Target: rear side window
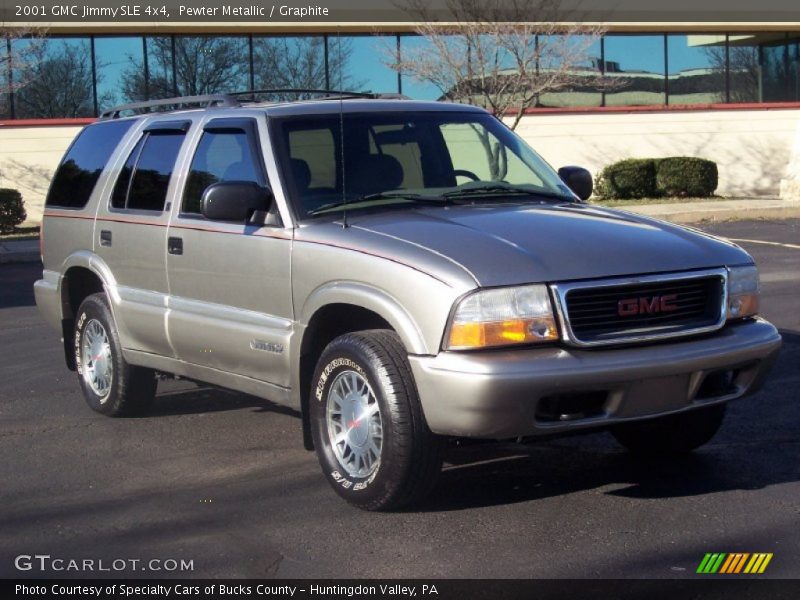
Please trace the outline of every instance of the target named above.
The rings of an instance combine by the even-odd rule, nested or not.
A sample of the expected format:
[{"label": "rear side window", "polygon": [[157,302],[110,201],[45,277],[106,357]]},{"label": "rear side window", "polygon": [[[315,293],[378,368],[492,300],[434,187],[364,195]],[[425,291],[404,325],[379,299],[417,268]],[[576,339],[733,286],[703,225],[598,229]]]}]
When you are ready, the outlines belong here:
[{"label": "rear side window", "polygon": [[101,173],[109,161],[120,141],[133,124],[134,120],[103,122],[86,127],[78,136],[67,152],[56,172],[46,199],[46,206],[66,208],[83,208],[87,203]]},{"label": "rear side window", "polygon": [[141,210],[162,212],[164,209],[169,182],[182,144],[186,135],[182,132],[171,130],[146,132],[129,156],[119,176],[112,193],[111,207],[118,209]]}]

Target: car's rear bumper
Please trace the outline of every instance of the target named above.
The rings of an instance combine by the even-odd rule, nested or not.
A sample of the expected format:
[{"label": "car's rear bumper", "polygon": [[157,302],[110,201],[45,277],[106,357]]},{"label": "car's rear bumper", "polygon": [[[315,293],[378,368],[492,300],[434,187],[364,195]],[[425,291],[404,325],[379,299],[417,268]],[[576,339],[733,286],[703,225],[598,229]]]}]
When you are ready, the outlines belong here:
[{"label": "car's rear bumper", "polygon": [[688,410],[741,397],[757,389],[774,361],[781,345],[781,337],[776,328],[764,320],[756,319],[730,325],[711,335],[676,342],[611,349],[581,350],[556,346],[539,348],[470,353],[443,352],[436,356],[411,356],[410,361],[428,424],[433,432],[444,435],[489,438],[505,438],[545,434],[606,425],[617,422]]},{"label": "car's rear bumper", "polygon": [[60,284],[61,274],[55,271],[43,270],[43,279],[37,280],[34,284],[34,291],[35,301],[40,312],[47,323],[57,331],[61,331],[62,307]]}]

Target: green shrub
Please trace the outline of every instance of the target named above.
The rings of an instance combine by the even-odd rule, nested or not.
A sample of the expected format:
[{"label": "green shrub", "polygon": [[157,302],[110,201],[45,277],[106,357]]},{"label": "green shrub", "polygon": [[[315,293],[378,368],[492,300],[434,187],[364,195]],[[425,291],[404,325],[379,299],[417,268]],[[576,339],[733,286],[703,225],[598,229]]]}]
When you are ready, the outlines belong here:
[{"label": "green shrub", "polygon": [[666,196],[689,197],[707,197],[712,195],[718,186],[718,172],[716,163],[705,159],[689,157],[670,157],[655,159],[627,159],[612,164],[604,168],[599,175],[595,187],[596,194],[605,199],[623,199],[656,198]]},{"label": "green shrub", "polygon": [[0,188],[0,232],[6,233],[14,231],[17,225],[19,225],[26,219],[27,215],[24,207],[24,203],[21,195],[17,190]]},{"label": "green shrub", "polygon": [[718,186],[718,171],[716,163],[705,159],[688,157],[671,157],[657,161],[656,168],[656,190],[659,195],[674,196],[707,197],[712,195]]},{"label": "green shrub", "polygon": [[651,159],[627,159],[612,164],[604,168],[598,176],[596,184],[596,193],[601,197],[607,199],[626,199],[654,197],[656,193],[655,182],[655,162]]}]

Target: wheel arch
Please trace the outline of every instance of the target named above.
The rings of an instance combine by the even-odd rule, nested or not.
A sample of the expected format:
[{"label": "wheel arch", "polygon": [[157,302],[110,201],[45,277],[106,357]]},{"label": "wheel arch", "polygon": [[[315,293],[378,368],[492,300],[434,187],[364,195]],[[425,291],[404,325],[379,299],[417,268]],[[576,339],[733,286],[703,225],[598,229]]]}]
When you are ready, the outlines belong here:
[{"label": "wheel arch", "polygon": [[293,389],[297,395],[295,400],[301,409],[304,446],[309,450],[313,449],[309,426],[308,405],[311,380],[319,357],[326,346],[335,338],[346,333],[371,329],[390,329],[398,334],[407,352],[414,354],[426,354],[428,350],[419,328],[402,306],[387,293],[372,287],[357,283],[345,283],[339,282],[319,289],[310,295],[301,312],[299,326],[302,332],[300,340],[295,346],[297,353],[293,362],[295,372]]},{"label": "wheel arch", "polygon": [[65,361],[70,370],[76,370],[75,359],[72,344],[76,313],[82,301],[91,294],[103,292],[110,296],[112,315],[116,291],[116,287],[114,278],[106,264],[95,255],[89,252],[82,251],[73,254],[65,260],[62,266],[62,276],[60,280],[60,296],[62,311],[61,323]]}]

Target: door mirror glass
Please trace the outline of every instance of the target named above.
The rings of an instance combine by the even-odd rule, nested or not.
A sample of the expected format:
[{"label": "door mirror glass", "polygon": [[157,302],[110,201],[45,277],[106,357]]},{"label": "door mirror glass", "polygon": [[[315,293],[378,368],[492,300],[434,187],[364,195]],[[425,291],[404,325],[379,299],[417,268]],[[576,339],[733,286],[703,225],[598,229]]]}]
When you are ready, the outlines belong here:
[{"label": "door mirror glass", "polygon": [[582,200],[586,200],[592,195],[593,187],[593,180],[589,171],[581,167],[573,166],[566,166],[558,169],[558,174],[564,183]]},{"label": "door mirror glass", "polygon": [[201,200],[202,214],[208,219],[218,221],[232,221],[245,222],[249,220],[255,211],[269,211],[272,199],[272,191],[254,182],[234,181],[226,181],[213,184],[207,187],[203,193]]}]

